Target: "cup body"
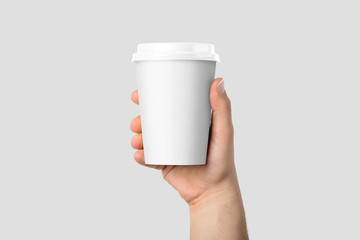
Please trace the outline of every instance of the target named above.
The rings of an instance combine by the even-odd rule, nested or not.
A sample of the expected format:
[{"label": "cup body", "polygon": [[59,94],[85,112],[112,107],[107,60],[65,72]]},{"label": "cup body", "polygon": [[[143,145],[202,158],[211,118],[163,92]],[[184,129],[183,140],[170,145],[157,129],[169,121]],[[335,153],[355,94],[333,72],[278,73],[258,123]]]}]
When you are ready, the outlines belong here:
[{"label": "cup body", "polygon": [[197,165],[206,164],[211,113],[211,109],[209,99],[209,90],[215,74],[216,61],[198,60],[155,60],[139,61],[135,62],[136,76],[138,88],[142,133],[144,151],[146,164],[165,165]]}]

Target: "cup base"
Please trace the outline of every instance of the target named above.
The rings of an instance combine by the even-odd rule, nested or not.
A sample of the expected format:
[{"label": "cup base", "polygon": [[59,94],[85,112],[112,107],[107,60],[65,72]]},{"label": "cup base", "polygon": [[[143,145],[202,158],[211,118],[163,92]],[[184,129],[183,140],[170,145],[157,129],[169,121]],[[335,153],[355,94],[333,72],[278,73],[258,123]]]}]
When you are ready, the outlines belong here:
[{"label": "cup base", "polygon": [[144,163],[147,165],[160,165],[175,166],[186,166],[201,165],[206,165],[206,161],[205,163],[164,163],[158,162],[160,163]]}]

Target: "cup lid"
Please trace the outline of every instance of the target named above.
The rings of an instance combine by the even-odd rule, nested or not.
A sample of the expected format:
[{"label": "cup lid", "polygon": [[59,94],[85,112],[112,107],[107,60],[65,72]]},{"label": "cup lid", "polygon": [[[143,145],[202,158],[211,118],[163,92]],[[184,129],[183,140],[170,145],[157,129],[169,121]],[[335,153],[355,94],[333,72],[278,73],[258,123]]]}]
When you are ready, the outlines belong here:
[{"label": "cup lid", "polygon": [[213,61],[220,62],[219,55],[215,53],[215,49],[213,44],[199,43],[146,43],[137,45],[137,51],[132,58],[132,62],[138,61],[155,60],[200,60]]}]

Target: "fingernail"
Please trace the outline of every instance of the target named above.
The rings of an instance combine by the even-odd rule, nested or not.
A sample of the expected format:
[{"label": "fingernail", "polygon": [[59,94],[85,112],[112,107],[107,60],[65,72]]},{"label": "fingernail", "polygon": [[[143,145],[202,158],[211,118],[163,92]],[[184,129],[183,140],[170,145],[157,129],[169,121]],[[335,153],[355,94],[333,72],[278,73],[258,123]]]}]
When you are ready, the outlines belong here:
[{"label": "fingernail", "polygon": [[217,90],[219,94],[222,94],[224,91],[224,80],[223,79],[218,83],[217,88]]}]

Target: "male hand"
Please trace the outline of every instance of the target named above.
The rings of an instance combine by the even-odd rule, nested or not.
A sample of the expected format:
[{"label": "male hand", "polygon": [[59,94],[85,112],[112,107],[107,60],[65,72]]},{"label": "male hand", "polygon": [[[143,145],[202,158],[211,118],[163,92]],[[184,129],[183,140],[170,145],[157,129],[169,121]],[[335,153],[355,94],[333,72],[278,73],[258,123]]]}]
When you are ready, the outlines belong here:
[{"label": "male hand", "polygon": [[[211,127],[209,137],[207,161],[207,165],[180,166],[166,165],[145,165],[140,115],[133,119],[130,125],[131,130],[137,134],[132,138],[131,143],[132,147],[137,149],[134,156],[135,160],[140,164],[148,167],[161,170],[165,180],[178,191],[181,196],[188,204],[190,208],[191,222],[191,239],[247,239],[245,217],[234,161],[234,143],[233,138],[234,134],[231,113],[231,104],[224,88],[224,79],[218,78],[212,82],[210,89],[210,102],[212,109]],[[134,103],[139,104],[138,90],[136,90],[132,93],[131,98]]]}]

